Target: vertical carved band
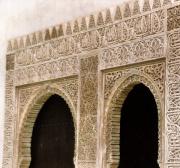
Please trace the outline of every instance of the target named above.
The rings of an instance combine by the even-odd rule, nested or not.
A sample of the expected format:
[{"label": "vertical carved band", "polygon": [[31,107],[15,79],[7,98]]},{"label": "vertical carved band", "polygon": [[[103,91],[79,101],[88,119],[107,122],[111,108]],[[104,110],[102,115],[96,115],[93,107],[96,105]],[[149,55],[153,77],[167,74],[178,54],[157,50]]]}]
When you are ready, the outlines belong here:
[{"label": "vertical carved band", "polygon": [[85,58],[81,59],[80,66],[81,91],[80,92],[80,118],[79,139],[79,146],[78,153],[79,167],[83,167],[94,168],[96,160],[97,128],[97,79],[98,58],[97,56],[91,56],[93,57]]},{"label": "vertical carved band", "polygon": [[167,68],[167,108],[166,112],[167,124],[167,145],[168,143],[167,150],[167,158],[168,168],[173,168],[180,167],[180,30],[179,30],[168,34],[168,47]]},{"label": "vertical carved band", "polygon": [[6,96],[5,98],[6,108],[4,128],[4,138],[3,159],[3,168],[12,168],[13,164],[12,165],[13,159],[13,150],[14,126],[14,119],[15,115],[14,110],[14,90],[14,78],[13,80],[14,72],[12,71],[8,71],[6,77]]}]

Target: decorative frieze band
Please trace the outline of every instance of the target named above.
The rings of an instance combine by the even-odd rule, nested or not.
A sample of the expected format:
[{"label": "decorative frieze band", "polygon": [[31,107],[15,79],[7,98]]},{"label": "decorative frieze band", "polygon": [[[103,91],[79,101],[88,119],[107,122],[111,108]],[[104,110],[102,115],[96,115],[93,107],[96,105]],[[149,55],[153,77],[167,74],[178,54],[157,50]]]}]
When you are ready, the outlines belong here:
[{"label": "decorative frieze band", "polygon": [[20,68],[15,70],[15,84],[16,86],[21,85],[48,80],[65,77],[70,76],[77,75],[79,71],[79,65],[78,58],[76,57],[67,57],[69,58],[65,58],[54,61],[43,63],[31,66],[23,67],[25,68]]},{"label": "decorative frieze band", "polygon": [[164,32],[165,28],[165,10],[160,10],[154,12],[135,17],[126,19],[113,24],[112,23],[102,27],[95,29],[83,32],[70,36],[64,37],[36,46],[17,51],[16,53],[10,53],[7,57],[11,58],[15,57],[15,61],[9,61],[13,59],[8,59],[8,63],[7,62],[8,67],[13,67],[14,63],[16,69],[20,67],[36,64],[52,60],[56,60],[62,57],[67,57],[67,55],[76,55],[80,53],[86,52],[94,49],[106,47],[112,44],[122,43],[128,41],[141,38],[145,36],[152,35],[158,33]]},{"label": "decorative frieze band", "polygon": [[[50,40],[61,37],[66,35],[69,36],[77,34],[82,31],[86,31],[92,29],[97,28],[108,25],[119,20],[124,20],[130,17],[134,17],[139,14],[143,14],[146,12],[159,8],[163,7],[172,3],[177,3],[175,2],[179,0],[172,1],[174,0],[143,0],[143,2],[138,0],[134,0],[125,3],[120,6],[117,6],[116,9],[109,9],[102,11],[98,13],[92,14],[89,16],[80,18],[73,21],[58,25],[48,28],[45,30],[37,32],[35,32],[26,36],[15,39],[9,41],[8,50],[10,52],[14,50],[25,48],[31,46]],[[144,4],[141,7],[140,3]],[[156,24],[152,24],[150,25],[154,25]]]},{"label": "decorative frieze band", "polygon": [[134,42],[129,42],[122,45],[120,45],[116,47],[108,48],[103,50],[100,59],[100,68],[103,69],[109,68],[126,65],[140,62],[145,61],[162,58],[163,57],[165,57],[165,43],[164,36],[158,36],[156,37],[150,38],[142,40],[138,40]]}]

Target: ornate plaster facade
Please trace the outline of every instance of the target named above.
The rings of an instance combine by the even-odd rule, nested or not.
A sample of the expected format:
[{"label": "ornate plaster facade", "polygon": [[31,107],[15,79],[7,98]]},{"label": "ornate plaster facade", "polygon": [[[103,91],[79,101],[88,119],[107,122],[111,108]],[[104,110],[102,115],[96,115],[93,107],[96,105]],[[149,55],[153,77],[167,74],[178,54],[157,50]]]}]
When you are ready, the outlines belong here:
[{"label": "ornate plaster facade", "polygon": [[71,110],[74,120],[76,141],[74,161],[76,168],[117,168],[120,153],[119,146],[114,142],[119,141],[120,135],[119,128],[113,124],[120,116],[120,110],[127,95],[134,85],[142,83],[148,87],[154,96],[158,108],[159,124],[159,151],[158,162],[161,168],[180,168],[180,0],[144,0],[141,7],[138,0],[132,2],[119,6],[115,9],[111,8],[86,17],[79,18],[74,21],[54,26],[50,28],[21,37],[9,41],[7,55],[6,88],[6,102],[5,125],[3,168],[28,168],[31,160],[31,143],[32,129],[37,115],[44,102],[53,94],[57,94],[65,99]]}]

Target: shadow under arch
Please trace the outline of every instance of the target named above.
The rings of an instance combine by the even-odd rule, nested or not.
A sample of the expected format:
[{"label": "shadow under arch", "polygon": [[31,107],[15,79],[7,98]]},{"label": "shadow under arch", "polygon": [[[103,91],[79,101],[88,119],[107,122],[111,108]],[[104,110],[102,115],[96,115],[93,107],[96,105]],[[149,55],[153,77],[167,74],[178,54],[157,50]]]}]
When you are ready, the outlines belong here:
[{"label": "shadow under arch", "polygon": [[[104,165],[107,165],[108,168],[118,168],[120,160],[120,144],[116,142],[121,140],[120,139],[120,129],[116,130],[117,126],[120,128],[121,108],[122,109],[124,101],[125,101],[129,93],[133,88],[135,86],[139,84],[142,84],[148,88],[151,92],[154,97],[157,106],[158,118],[158,161],[160,168],[161,166],[163,161],[162,160],[162,152],[161,154],[163,142],[162,137],[162,122],[160,121],[162,118],[162,111],[163,109],[161,96],[158,88],[153,80],[148,76],[143,75],[139,74],[132,74],[122,79],[119,79],[115,84],[112,90],[110,95],[107,100],[104,107],[105,107],[105,127],[104,131],[105,139],[105,149],[106,147],[105,161]],[[117,123],[117,119],[118,117],[119,125],[114,126],[113,122],[115,122],[114,119]],[[119,135],[119,137],[117,137],[117,132]]]},{"label": "shadow under arch", "polygon": [[41,88],[40,88],[38,92],[32,96],[24,110],[24,111],[21,121],[20,119],[18,138],[18,156],[17,161],[18,167],[22,168],[29,168],[31,161],[31,139],[33,131],[34,124],[39,113],[44,104],[51,96],[56,95],[60,96],[65,101],[69,108],[72,115],[74,125],[75,133],[75,142],[74,161],[74,165],[75,163],[76,158],[77,142],[76,138],[77,133],[76,128],[76,111],[71,99],[68,95],[64,90],[47,85]]}]

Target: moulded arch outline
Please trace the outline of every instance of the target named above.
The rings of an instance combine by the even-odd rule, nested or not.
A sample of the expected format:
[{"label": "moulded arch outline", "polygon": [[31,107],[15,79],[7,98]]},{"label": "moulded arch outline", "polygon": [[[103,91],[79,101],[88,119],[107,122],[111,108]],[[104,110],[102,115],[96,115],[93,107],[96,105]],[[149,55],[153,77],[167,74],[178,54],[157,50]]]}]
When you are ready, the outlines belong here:
[{"label": "moulded arch outline", "polygon": [[[129,93],[133,88],[136,85],[141,83],[148,87],[153,95],[154,96],[157,107],[158,113],[158,140],[159,138],[158,145],[158,162],[160,167],[162,167],[163,162],[162,153],[162,146],[164,143],[164,139],[162,135],[163,123],[162,121],[163,115],[162,111],[164,110],[160,92],[159,89],[153,79],[147,75],[143,74],[135,73],[136,74],[131,74],[127,76],[122,79],[117,80],[112,90],[110,95],[107,100],[107,102],[104,107],[105,107],[105,121],[106,125],[104,131],[105,139],[106,157],[105,155],[106,164],[104,165],[108,165],[108,168],[117,168],[119,164],[120,158],[120,145],[116,143],[112,143],[118,140],[119,142],[120,138],[120,130],[114,130],[118,128],[114,128],[113,124],[113,115],[115,115],[117,120],[117,115],[119,118],[119,122],[120,120],[121,114],[120,112],[124,102],[127,97]],[[117,137],[117,132],[119,133],[119,137]],[[120,127],[120,122],[118,127],[121,128]],[[113,138],[115,137],[116,139]]]},{"label": "moulded arch outline", "polygon": [[31,98],[25,108],[23,114],[22,119],[20,120],[18,136],[18,162],[17,160],[18,167],[29,168],[31,161],[31,140],[33,129],[34,124],[36,120],[37,116],[45,102],[53,95],[56,94],[63,98],[69,107],[73,118],[74,127],[75,131],[75,142],[74,161],[74,165],[75,163],[76,157],[77,143],[76,136],[77,138],[77,133],[76,122],[77,124],[76,117],[76,112],[75,108],[71,99],[66,92],[62,89],[61,89],[47,85],[45,86],[40,88],[38,92],[35,93],[37,94],[32,95]]}]

